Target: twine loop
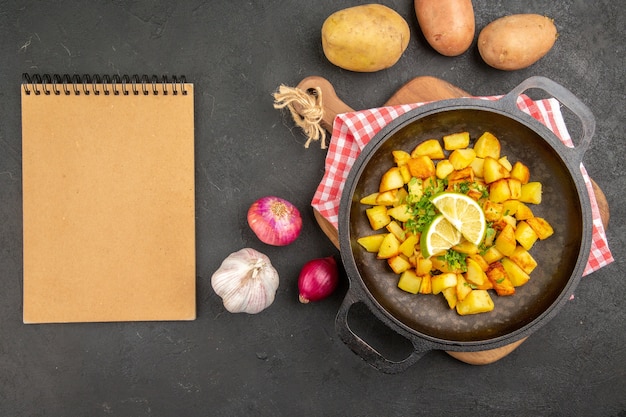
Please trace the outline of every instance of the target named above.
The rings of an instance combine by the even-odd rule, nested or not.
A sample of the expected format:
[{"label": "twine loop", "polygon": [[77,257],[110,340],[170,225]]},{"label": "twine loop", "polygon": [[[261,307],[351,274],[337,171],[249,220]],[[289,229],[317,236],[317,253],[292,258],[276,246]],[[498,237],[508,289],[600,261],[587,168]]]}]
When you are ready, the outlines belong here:
[{"label": "twine loop", "polygon": [[321,123],[323,116],[322,97],[322,93],[319,87],[310,88],[305,91],[295,87],[289,87],[281,85],[276,93],[274,93],[274,108],[279,109],[288,108],[296,125],[300,127],[304,132],[308,139],[304,145],[307,149],[312,141],[321,141],[321,149],[326,149],[326,130],[322,128]]}]

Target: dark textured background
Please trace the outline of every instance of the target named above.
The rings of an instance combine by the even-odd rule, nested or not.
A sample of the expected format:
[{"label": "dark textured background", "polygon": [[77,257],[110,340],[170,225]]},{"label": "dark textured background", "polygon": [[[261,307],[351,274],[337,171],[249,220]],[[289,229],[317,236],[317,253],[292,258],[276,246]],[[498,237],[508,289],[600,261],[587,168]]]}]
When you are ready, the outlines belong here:
[{"label": "dark textured background", "polygon": [[[532,12],[554,17],[560,35],[549,55],[528,69],[505,73],[486,67],[474,46],[462,56],[447,59],[431,50],[420,35],[410,0],[382,1],[402,14],[411,25],[412,39],[401,60],[392,69],[370,74],[346,72],[325,61],[320,42],[320,27],[333,11],[359,3],[346,1],[117,1],[0,1],[0,230],[0,416],[292,416],[296,415],[403,416],[411,415],[626,416],[626,314],[624,310],[625,276],[624,150],[626,13],[620,1],[474,1],[477,29],[505,14]],[[419,75],[436,75],[476,95],[503,94],[531,75],[543,75],[563,84],[590,107],[598,120],[595,138],[585,158],[586,168],[606,193],[612,211],[608,239],[617,262],[584,279],[561,313],[505,359],[485,367],[468,366],[439,351],[430,352],[406,372],[390,377],[366,365],[337,338],[332,323],[346,289],[345,276],[337,293],[323,302],[304,306],[297,302],[296,278],[301,266],[311,258],[338,254],[314,222],[309,204],[323,172],[324,152],[314,145],[304,150],[305,139],[286,113],[272,109],[272,94],[280,84],[294,85],[308,75],[323,75],[333,83],[339,96],[355,109],[379,106],[405,82]],[[183,74],[195,84],[198,320],[184,323],[167,322],[53,325],[22,325],[21,318],[22,289],[20,73]],[[268,254],[282,277],[276,300],[270,308],[257,316],[227,314],[210,286],[210,277],[226,255],[247,245]],[[276,249],[259,243],[246,224],[245,213],[252,200],[272,193],[293,201],[304,213],[303,235],[291,246]],[[356,320],[363,331],[383,332],[363,313]],[[403,344],[396,338],[390,338],[390,351]]]}]

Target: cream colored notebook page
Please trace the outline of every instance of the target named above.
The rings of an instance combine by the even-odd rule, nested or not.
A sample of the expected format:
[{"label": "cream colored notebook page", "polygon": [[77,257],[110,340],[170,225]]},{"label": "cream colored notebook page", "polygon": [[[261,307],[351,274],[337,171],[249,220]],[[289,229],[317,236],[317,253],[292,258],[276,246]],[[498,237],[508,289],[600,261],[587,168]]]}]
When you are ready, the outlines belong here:
[{"label": "cream colored notebook page", "polygon": [[138,77],[25,76],[22,85],[23,245],[23,323],[192,320],[196,318],[194,166],[194,85],[178,79]]}]

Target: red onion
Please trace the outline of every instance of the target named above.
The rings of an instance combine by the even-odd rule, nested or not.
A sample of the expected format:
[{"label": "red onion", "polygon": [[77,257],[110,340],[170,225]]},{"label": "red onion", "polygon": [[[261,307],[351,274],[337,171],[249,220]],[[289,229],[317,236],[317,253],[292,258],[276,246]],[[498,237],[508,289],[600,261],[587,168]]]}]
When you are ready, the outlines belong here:
[{"label": "red onion", "polygon": [[259,239],[266,244],[277,246],[284,246],[293,242],[299,236],[302,226],[302,218],[297,208],[288,201],[278,197],[272,196],[267,196],[255,201],[250,207],[247,214],[248,223],[251,228]]},{"label": "red onion", "polygon": [[304,265],[300,273],[298,281],[299,295],[299,301],[306,304],[311,301],[318,301],[327,297],[333,293],[337,286],[338,282],[338,269],[335,259],[331,256],[312,260]]}]

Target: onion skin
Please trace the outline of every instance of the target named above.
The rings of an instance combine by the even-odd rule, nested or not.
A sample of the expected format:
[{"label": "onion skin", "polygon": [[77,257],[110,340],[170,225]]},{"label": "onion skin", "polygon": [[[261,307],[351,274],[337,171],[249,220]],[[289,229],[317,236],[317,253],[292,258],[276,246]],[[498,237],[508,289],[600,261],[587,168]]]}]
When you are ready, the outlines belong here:
[{"label": "onion skin", "polygon": [[286,246],[296,240],[300,233],[302,226],[302,219],[300,213],[296,207],[288,201],[279,197],[271,196],[267,196],[259,199],[252,204],[249,209],[247,215],[247,220],[250,227],[259,239],[264,243],[275,246]]},{"label": "onion skin", "polygon": [[298,281],[299,295],[299,301],[304,304],[321,300],[331,295],[335,290],[338,284],[338,280],[339,276],[337,264],[333,256],[311,260],[304,265],[299,275]]}]

